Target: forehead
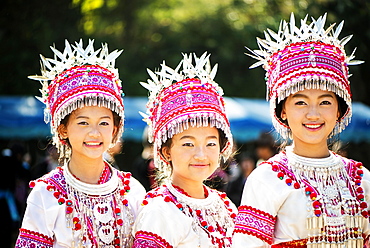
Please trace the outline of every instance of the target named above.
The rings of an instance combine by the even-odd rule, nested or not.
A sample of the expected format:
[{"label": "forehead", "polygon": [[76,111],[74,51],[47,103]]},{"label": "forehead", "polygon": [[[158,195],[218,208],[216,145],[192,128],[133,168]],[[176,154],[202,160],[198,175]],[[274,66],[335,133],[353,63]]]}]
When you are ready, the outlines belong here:
[{"label": "forehead", "polygon": [[299,91],[296,93],[289,96],[288,98],[304,97],[309,98],[316,98],[329,97],[336,98],[336,97],[335,93],[330,91],[318,89],[304,89],[306,90]]},{"label": "forehead", "polygon": [[217,138],[220,136],[216,127],[212,127],[206,126],[208,127],[190,127],[182,132],[173,136],[173,138],[178,139],[184,138],[184,137],[188,138],[192,138],[196,139],[201,138]]},{"label": "forehead", "polygon": [[95,116],[103,116],[112,117],[113,115],[112,111],[107,108],[103,107],[93,106],[84,106],[86,107],[79,108],[73,111],[72,113],[75,117],[80,116],[92,117]]}]

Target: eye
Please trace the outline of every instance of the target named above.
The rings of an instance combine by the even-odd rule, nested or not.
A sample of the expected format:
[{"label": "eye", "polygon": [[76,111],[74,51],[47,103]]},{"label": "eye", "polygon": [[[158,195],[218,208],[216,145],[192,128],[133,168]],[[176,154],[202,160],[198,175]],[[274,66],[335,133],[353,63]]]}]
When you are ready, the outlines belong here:
[{"label": "eye", "polygon": [[206,145],[209,146],[214,147],[212,146],[217,146],[217,143],[215,142],[210,142]]},{"label": "eye", "polygon": [[295,105],[306,105],[306,103],[302,100],[300,101],[295,102]]},{"label": "eye", "polygon": [[330,101],[326,100],[323,101],[319,104],[324,105],[331,105],[332,103]]},{"label": "eye", "polygon": [[81,121],[76,124],[80,125],[84,126],[89,124],[85,121]]},{"label": "eye", "polygon": [[194,145],[192,143],[188,142],[185,143],[184,142],[182,146],[193,147]]},{"label": "eye", "polygon": [[104,121],[100,123],[100,125],[105,126],[111,125],[109,124],[111,123]]}]

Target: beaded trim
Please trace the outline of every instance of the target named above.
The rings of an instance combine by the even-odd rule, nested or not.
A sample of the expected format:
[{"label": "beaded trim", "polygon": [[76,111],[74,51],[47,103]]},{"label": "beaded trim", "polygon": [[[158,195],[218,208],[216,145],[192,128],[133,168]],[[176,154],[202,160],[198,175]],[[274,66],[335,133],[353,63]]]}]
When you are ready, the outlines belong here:
[{"label": "beaded trim", "polygon": [[350,247],[361,247],[363,240],[361,235],[362,231],[362,222],[367,221],[368,215],[367,206],[361,185],[361,180],[363,175],[362,164],[338,156],[333,153],[327,158],[320,159],[306,158],[294,154],[291,147],[287,147],[286,153],[280,153],[265,163],[270,164],[273,171],[277,172],[277,177],[285,182],[288,186],[292,186],[296,189],[303,189],[308,201],[311,202],[306,222],[309,233],[309,237],[307,247],[316,247],[320,248],[333,242],[346,244]]},{"label": "beaded trim", "polygon": [[133,246],[133,248],[173,248],[173,246],[171,245],[164,239],[158,235],[154,233],[145,231],[139,231],[135,233],[135,240]]},{"label": "beaded trim", "polygon": [[230,206],[230,202],[227,198],[225,193],[221,193],[210,189],[206,189],[209,193],[207,198],[203,199],[198,199],[189,197],[177,190],[170,184],[168,184],[147,193],[142,205],[148,205],[150,200],[151,199],[157,197],[163,197],[165,202],[171,202],[184,214],[193,219],[193,230],[196,230],[206,232],[212,243],[221,247],[231,247],[232,234],[234,227],[234,219],[237,215]]},{"label": "beaded trim", "polygon": [[271,246],[271,248],[303,248],[307,248],[307,239],[302,239],[300,240],[295,240],[287,242],[276,244]]},{"label": "beaded trim", "polygon": [[22,228],[20,228],[19,231],[19,236],[16,242],[15,247],[16,248],[45,248],[52,247],[54,242],[54,239],[38,232],[37,232]]},{"label": "beaded trim", "polygon": [[258,238],[271,245],[273,241],[274,229],[276,221],[276,217],[273,216],[268,213],[252,207],[250,206],[243,205],[238,208],[238,214],[235,220],[235,226],[234,233],[241,233],[254,236]]},{"label": "beaded trim", "polygon": [[87,184],[80,181],[71,174],[67,167],[58,167],[58,169],[30,183],[30,187],[34,187],[36,182],[43,182],[47,184],[46,189],[51,192],[57,200],[59,205],[65,205],[66,221],[67,227],[72,229],[73,236],[78,234],[78,240],[73,241],[72,247],[86,246],[89,244],[95,247],[99,247],[107,245],[112,245],[112,247],[126,247],[131,245],[133,240],[131,231],[134,220],[133,214],[130,206],[125,196],[130,190],[130,182],[131,174],[115,171],[110,167],[113,172],[109,181],[98,185]]}]

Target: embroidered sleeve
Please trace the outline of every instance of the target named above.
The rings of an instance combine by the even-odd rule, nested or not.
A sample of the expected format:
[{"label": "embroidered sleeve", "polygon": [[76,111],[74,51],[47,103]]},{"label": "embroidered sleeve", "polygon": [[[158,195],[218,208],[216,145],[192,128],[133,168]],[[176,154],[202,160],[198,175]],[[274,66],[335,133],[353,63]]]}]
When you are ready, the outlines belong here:
[{"label": "embroidered sleeve", "polygon": [[37,232],[32,231],[22,228],[19,230],[19,236],[16,242],[15,248],[48,248],[53,246],[53,244],[54,240],[52,238]]},{"label": "embroidered sleeve", "polygon": [[174,248],[167,241],[155,233],[143,231],[137,231],[135,235],[135,240],[133,246],[133,248]]},{"label": "embroidered sleeve", "polygon": [[235,220],[236,223],[234,233],[242,233],[254,236],[260,239],[269,244],[272,244],[272,241],[276,219],[276,218],[269,214],[260,210],[247,206],[239,206],[239,212]]}]

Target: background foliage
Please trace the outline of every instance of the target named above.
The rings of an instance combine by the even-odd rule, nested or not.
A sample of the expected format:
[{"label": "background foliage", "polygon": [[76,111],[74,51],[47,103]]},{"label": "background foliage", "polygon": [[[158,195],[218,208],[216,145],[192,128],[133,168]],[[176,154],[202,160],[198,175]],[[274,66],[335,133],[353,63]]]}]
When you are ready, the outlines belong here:
[{"label": "background foliage", "polygon": [[[247,51],[244,47],[256,48],[255,36],[262,37],[265,28],[276,30],[281,19],[289,20],[290,13],[294,12],[297,18],[303,18],[307,13],[315,18],[328,12],[328,23],[339,23],[343,18],[345,22],[342,37],[354,33],[354,37],[347,46],[347,52],[351,52],[357,46],[356,59],[367,60],[370,56],[368,45],[370,40],[370,29],[365,28],[370,25],[370,2],[366,0],[204,0],[33,0],[26,1],[16,0],[3,0],[0,12],[0,38],[2,46],[0,60],[2,80],[0,87],[0,95],[38,95],[38,82],[27,79],[28,75],[39,73],[39,53],[47,57],[53,56],[49,46],[54,44],[59,50],[64,48],[64,39],[74,42],[82,38],[86,45],[88,37],[96,40],[96,48],[102,42],[108,42],[110,50],[117,49],[124,49],[124,53],[119,57],[117,62],[126,95],[135,96],[148,94],[138,83],[147,79],[146,68],[155,69],[164,60],[171,66],[176,66],[180,59],[182,52],[195,52],[199,55],[205,51],[212,53],[211,62],[220,64],[216,80],[224,89],[226,96],[261,98],[265,96],[264,72],[262,68],[250,70],[248,68],[254,60],[243,54]],[[370,75],[370,62],[350,68],[353,75],[351,79],[354,100],[370,104],[370,98],[366,96],[370,91],[370,87],[366,80]]]}]

